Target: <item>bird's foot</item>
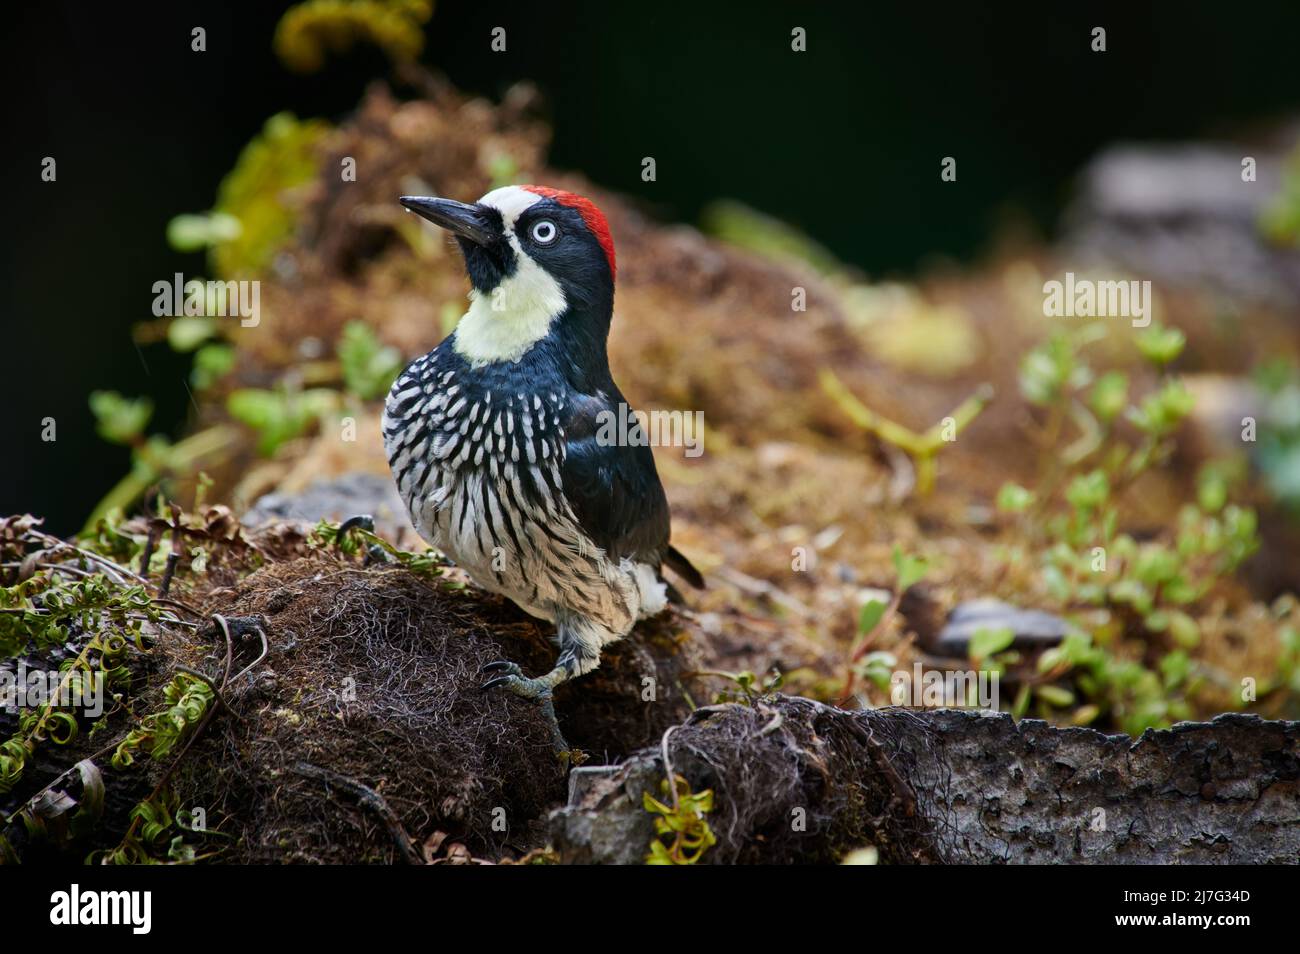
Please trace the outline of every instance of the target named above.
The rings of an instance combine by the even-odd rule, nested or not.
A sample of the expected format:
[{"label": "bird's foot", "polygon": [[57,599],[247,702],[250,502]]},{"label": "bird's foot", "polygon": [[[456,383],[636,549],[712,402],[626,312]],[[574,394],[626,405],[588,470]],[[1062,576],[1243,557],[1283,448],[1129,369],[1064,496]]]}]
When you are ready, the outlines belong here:
[{"label": "bird's foot", "polygon": [[497,661],[484,665],[479,674],[499,673],[482,685],[479,690],[484,691],[496,688],[502,688],[537,704],[549,728],[556,753],[567,766],[573,755],[560,729],[553,702],[553,688],[563,678],[556,678],[556,673],[563,673],[559,669],[541,677],[527,678],[517,664],[509,661]]},{"label": "bird's foot", "polygon": [[[358,528],[373,534],[375,530],[374,519],[370,514],[359,514],[351,517],[340,525],[337,536],[340,545],[350,531]],[[391,562],[389,555],[379,545],[371,543],[367,547],[366,565]]]}]

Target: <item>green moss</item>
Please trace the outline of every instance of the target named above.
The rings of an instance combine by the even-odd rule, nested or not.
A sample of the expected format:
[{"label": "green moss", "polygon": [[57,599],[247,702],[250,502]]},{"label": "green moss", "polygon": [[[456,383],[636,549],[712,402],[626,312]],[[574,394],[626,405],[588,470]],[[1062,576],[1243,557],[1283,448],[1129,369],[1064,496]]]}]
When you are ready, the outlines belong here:
[{"label": "green moss", "polygon": [[361,41],[377,45],[395,62],[412,62],[418,57],[424,46],[423,25],[432,15],[433,5],[429,0],[308,0],[289,9],[278,24],[274,39],[274,51],[285,65],[296,72],[311,73],[323,68],[327,54],[345,52]]}]

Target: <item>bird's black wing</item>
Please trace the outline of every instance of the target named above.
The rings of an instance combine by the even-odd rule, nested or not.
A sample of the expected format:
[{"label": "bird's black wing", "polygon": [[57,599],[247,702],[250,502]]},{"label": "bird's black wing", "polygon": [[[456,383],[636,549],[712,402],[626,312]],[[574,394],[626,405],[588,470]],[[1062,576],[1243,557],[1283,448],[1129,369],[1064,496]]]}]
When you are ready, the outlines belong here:
[{"label": "bird's black wing", "polygon": [[658,567],[669,549],[670,521],[666,497],[658,476],[650,446],[623,441],[618,423],[618,405],[602,397],[570,395],[565,424],[566,454],[562,468],[563,491],[581,526],[590,539],[616,560],[626,556]]}]

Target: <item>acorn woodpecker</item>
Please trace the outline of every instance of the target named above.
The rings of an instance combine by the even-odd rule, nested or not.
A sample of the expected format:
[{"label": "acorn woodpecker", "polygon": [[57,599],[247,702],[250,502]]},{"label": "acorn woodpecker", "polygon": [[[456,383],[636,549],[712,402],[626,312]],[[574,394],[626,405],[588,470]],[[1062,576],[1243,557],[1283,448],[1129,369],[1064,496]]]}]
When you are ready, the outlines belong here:
[{"label": "acorn woodpecker", "polygon": [[529,679],[513,661],[492,662],[483,670],[494,674],[481,688],[501,687],[538,702],[549,723],[557,750],[568,750],[555,717],[551,693],[556,685],[598,667],[602,647],[625,636],[638,620],[661,612],[674,591],[661,575],[664,564],[695,587],[704,585],[698,572],[670,543],[669,508],[644,433],[624,432],[624,442],[611,441],[601,422],[626,411],[626,401],[610,375],[606,345],[612,315],[616,267],[613,242],[605,217],[591,201],[571,193],[538,186],[509,186],[490,192],[473,205],[432,197],[402,196],[402,206],[451,232],[461,249],[470,281],[469,307],[450,336],[399,374],[388,396],[383,419],[385,448],[398,489],[421,536],[460,565],[479,586],[510,598],[527,613],[555,624],[559,655],[551,672]]}]

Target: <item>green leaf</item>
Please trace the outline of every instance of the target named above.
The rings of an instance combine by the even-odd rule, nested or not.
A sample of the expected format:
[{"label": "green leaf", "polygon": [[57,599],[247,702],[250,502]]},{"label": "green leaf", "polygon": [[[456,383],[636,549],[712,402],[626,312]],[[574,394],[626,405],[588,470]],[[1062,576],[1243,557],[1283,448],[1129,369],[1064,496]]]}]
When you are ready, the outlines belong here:
[{"label": "green leaf", "polygon": [[989,628],[981,627],[975,631],[970,640],[968,647],[968,654],[971,659],[982,662],[991,658],[998,653],[1010,647],[1014,641],[1015,635],[1014,631],[1008,627]]},{"label": "green leaf", "polygon": [[1092,389],[1088,401],[1089,405],[1100,421],[1110,423],[1122,413],[1127,403],[1128,395],[1128,378],[1123,372],[1111,371],[1100,376]]},{"label": "green leaf", "polygon": [[1140,549],[1133,567],[1133,576],[1149,587],[1154,588],[1175,579],[1181,567],[1181,561],[1176,553],[1158,544],[1147,544]]},{"label": "green leaf", "polygon": [[1109,482],[1105,473],[1100,470],[1095,470],[1087,474],[1075,477],[1068,486],[1065,492],[1067,502],[1077,510],[1089,511],[1098,509],[1107,501],[1109,494]]},{"label": "green leaf", "polygon": [[1075,343],[1067,335],[1059,334],[1027,353],[1022,360],[1019,369],[1019,381],[1021,392],[1029,402],[1039,405],[1048,405],[1087,383],[1091,375],[1089,369],[1078,361]]},{"label": "green leaf", "polygon": [[1068,690],[1054,685],[1042,685],[1035,688],[1035,695],[1047,704],[1057,708],[1065,708],[1073,705],[1075,701],[1075,695]]},{"label": "green leaf", "polygon": [[184,842],[184,835],[177,835],[171,839],[167,854],[168,860],[178,863],[192,863],[195,859],[195,852],[194,847]]},{"label": "green leaf", "polygon": [[1004,512],[1018,513],[1023,512],[1031,506],[1035,499],[1035,493],[1017,484],[1009,482],[1002,485],[998,492],[996,504],[998,509]]},{"label": "green leaf", "polygon": [[240,389],[231,393],[227,400],[227,410],[234,417],[260,433],[258,449],[261,454],[269,456],[282,444],[305,433],[319,418],[337,407],[338,395],[327,389],[312,389],[300,392],[276,391],[257,389]]},{"label": "green leaf", "polygon": [[1177,358],[1182,351],[1186,342],[1185,335],[1177,328],[1166,327],[1157,323],[1151,325],[1137,336],[1137,345],[1144,358],[1157,367],[1162,367]]},{"label": "green leaf", "polygon": [[175,251],[186,252],[201,251],[219,243],[232,241],[242,234],[241,222],[232,215],[221,213],[206,214],[183,214],[175,216],[167,225],[167,242]]},{"label": "green leaf", "polygon": [[1193,617],[1186,613],[1178,610],[1169,610],[1168,614],[1170,634],[1178,645],[1185,649],[1193,649],[1199,644],[1201,635],[1199,625]]},{"label": "green leaf", "polygon": [[1089,725],[1098,718],[1101,713],[1101,708],[1095,704],[1088,704],[1079,707],[1072,715],[1070,720],[1073,725],[1080,726],[1085,726]]},{"label": "green leaf", "polygon": [[71,713],[60,711],[54,711],[49,714],[45,727],[45,733],[50,740],[57,745],[64,745],[69,743],[77,736],[79,727],[75,717]]},{"label": "green leaf", "polygon": [[1052,647],[1044,651],[1039,657],[1036,664],[1036,669],[1039,674],[1044,674],[1061,664],[1068,661],[1066,652],[1063,648],[1059,647]]},{"label": "green leaf", "polygon": [[897,658],[894,654],[887,651],[873,651],[861,660],[857,667],[859,675],[883,690],[888,689],[890,685],[893,673],[897,667]]},{"label": "green leaf", "polygon": [[1160,660],[1160,667],[1166,689],[1174,688],[1185,683],[1192,671],[1192,662],[1187,653],[1180,649],[1167,654]]},{"label": "green leaf", "polygon": [[900,546],[894,545],[892,559],[896,573],[899,592],[904,592],[923,578],[928,568],[928,563],[926,559],[919,557],[915,557],[904,554]]},{"label": "green leaf", "polygon": [[168,342],[174,352],[185,353],[193,351],[217,333],[217,321],[210,317],[187,317],[183,316],[170,319],[167,328]]},{"label": "green leaf", "polygon": [[864,604],[861,610],[858,629],[860,634],[865,634],[871,632],[877,626],[887,609],[887,605],[883,602],[873,599]]},{"label": "green leaf", "polygon": [[116,444],[130,444],[142,434],[152,415],[153,403],[148,397],[129,399],[114,391],[94,391],[89,398],[89,406],[97,421],[97,431],[104,439]]},{"label": "green leaf", "polygon": [[234,348],[226,344],[212,343],[201,346],[195,354],[191,377],[191,381],[196,389],[205,390],[209,388],[233,369],[236,359],[236,353]]},{"label": "green leaf", "polygon": [[1138,613],[1145,615],[1153,609],[1153,600],[1149,589],[1136,579],[1122,579],[1113,584],[1109,589],[1110,598],[1113,602],[1131,605]]},{"label": "green leaf", "polygon": [[1144,622],[1147,629],[1152,632],[1160,633],[1166,631],[1169,627],[1170,621],[1168,612],[1163,610],[1154,610],[1145,617]]},{"label": "green leaf", "polygon": [[1180,380],[1170,379],[1158,391],[1147,396],[1137,408],[1130,407],[1126,415],[1140,430],[1152,437],[1162,437],[1171,433],[1194,408],[1195,398]]},{"label": "green leaf", "polygon": [[1013,704],[1011,712],[1014,718],[1018,720],[1027,712],[1030,699],[1030,686],[1026,683],[1021,685]]},{"label": "green leaf", "polygon": [[1050,565],[1043,568],[1042,575],[1044,585],[1048,592],[1054,599],[1063,602],[1068,600],[1072,592],[1071,583],[1063,571],[1057,566]]},{"label": "green leaf", "polygon": [[402,356],[396,348],[382,345],[371,328],[362,322],[352,321],[345,326],[337,350],[347,390],[364,400],[380,397],[386,393],[402,367]]},{"label": "green leaf", "polygon": [[1200,507],[1205,513],[1216,513],[1221,510],[1227,502],[1229,487],[1228,479],[1223,468],[1208,464],[1200,470],[1197,476],[1197,500]]}]

